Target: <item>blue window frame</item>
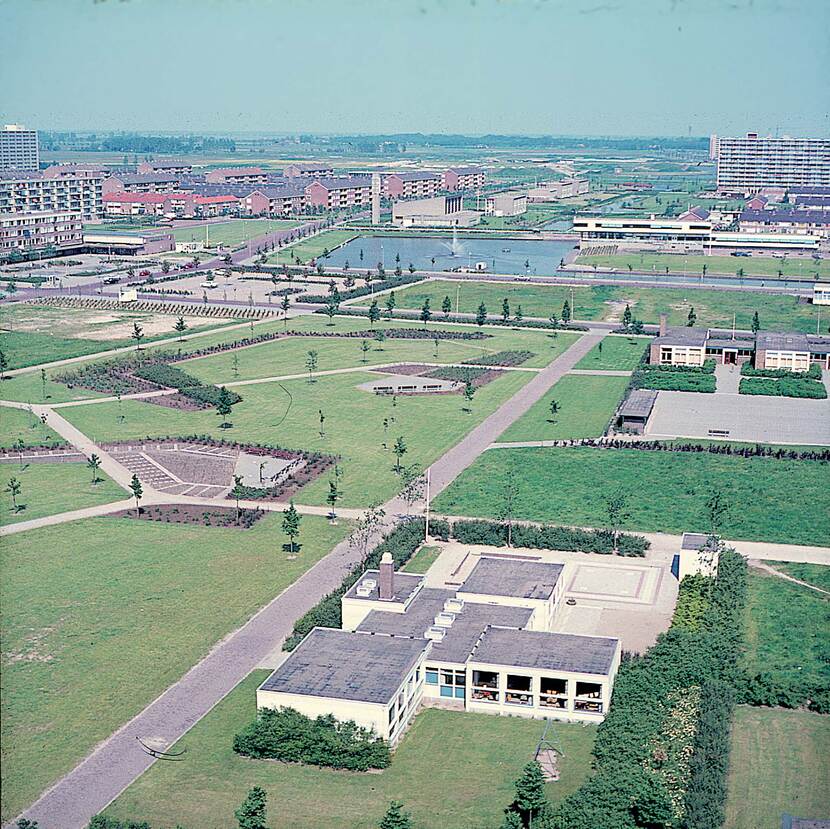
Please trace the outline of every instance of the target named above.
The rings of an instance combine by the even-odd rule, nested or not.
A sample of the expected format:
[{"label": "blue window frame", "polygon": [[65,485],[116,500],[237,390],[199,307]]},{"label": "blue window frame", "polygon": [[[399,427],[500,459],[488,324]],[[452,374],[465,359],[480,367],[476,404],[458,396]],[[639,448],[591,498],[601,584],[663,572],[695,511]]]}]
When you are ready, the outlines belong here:
[{"label": "blue window frame", "polygon": [[453,688],[450,686],[441,686],[440,691],[440,696],[445,697],[453,697]]},{"label": "blue window frame", "polygon": [[427,670],[425,673],[425,680],[427,684],[438,685],[438,671],[431,671]]},{"label": "blue window frame", "polygon": [[455,697],[459,699],[464,699],[465,697],[465,688],[463,687],[457,687],[453,690],[455,690]]}]

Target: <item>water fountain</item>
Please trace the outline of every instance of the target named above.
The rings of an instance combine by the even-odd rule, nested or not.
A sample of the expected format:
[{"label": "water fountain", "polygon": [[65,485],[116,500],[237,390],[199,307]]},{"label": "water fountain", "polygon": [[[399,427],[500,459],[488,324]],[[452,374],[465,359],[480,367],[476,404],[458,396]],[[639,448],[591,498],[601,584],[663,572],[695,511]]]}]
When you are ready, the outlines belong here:
[{"label": "water fountain", "polygon": [[447,248],[452,256],[460,256],[465,254],[466,250],[463,243],[458,240],[457,229],[457,225],[453,225],[453,234],[451,243],[442,243],[443,246]]}]

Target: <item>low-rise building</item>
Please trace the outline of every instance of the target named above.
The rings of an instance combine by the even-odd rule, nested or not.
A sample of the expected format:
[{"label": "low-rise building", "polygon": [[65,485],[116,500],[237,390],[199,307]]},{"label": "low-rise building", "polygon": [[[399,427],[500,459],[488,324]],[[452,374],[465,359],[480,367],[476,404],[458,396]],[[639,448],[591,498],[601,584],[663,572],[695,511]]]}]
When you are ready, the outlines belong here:
[{"label": "low-rise building", "polygon": [[830,282],[815,282],[813,288],[813,305],[830,305]]},{"label": "low-rise building", "polygon": [[153,255],[176,250],[175,238],[170,230],[148,230],[137,232],[121,232],[113,233],[105,232],[83,233],[83,250],[94,253],[104,253],[108,255]]},{"label": "low-rise building", "polygon": [[393,224],[404,227],[419,226],[448,227],[456,226],[461,227],[471,226],[478,223],[481,216],[480,212],[463,209],[463,196],[459,193],[457,194],[438,196],[428,199],[405,200],[397,201],[393,204],[392,217]]},{"label": "low-rise building", "polygon": [[500,217],[521,215],[527,211],[528,197],[526,193],[515,191],[504,191],[487,195],[485,205],[485,215]]},{"label": "low-rise building", "polygon": [[283,170],[283,176],[288,179],[297,178],[309,178],[314,179],[334,177],[334,168],[327,163],[323,162],[317,163],[300,163],[287,165]]},{"label": "low-rise building", "polygon": [[825,238],[830,238],[830,210],[772,209],[745,210],[740,214],[739,223],[741,233],[788,234],[797,234]]},{"label": "low-rise building", "polygon": [[136,174],[113,174],[104,179],[101,190],[104,195],[112,193],[151,193],[172,192],[178,190],[181,177],[179,173],[169,172],[151,172]]},{"label": "low-rise building", "polygon": [[478,189],[484,186],[486,178],[484,170],[478,167],[457,167],[448,169],[442,173],[442,181],[443,189],[450,191]]},{"label": "low-rise building", "polygon": [[232,195],[220,195],[204,196],[196,195],[192,197],[196,214],[201,217],[212,217],[222,215],[238,215],[240,208],[240,199]]},{"label": "low-rise building", "polygon": [[193,170],[193,165],[177,159],[160,159],[158,160],[141,162],[137,167],[137,173],[141,174],[156,173],[161,173],[174,174],[179,176],[183,176],[191,174]]},{"label": "low-rise building", "polygon": [[366,206],[370,205],[371,197],[371,177],[363,176],[354,177],[326,178],[314,181],[305,187],[305,193],[307,205],[321,207],[330,210]]},{"label": "low-rise building", "polygon": [[141,193],[117,192],[106,194],[103,198],[105,215],[118,217],[123,216],[129,216],[150,215],[163,216],[165,212],[165,205],[169,194],[157,193]]},{"label": "low-rise building", "polygon": [[561,180],[541,183],[529,189],[527,194],[529,202],[550,202],[582,195],[589,192],[590,184],[587,179],[571,178],[565,178]]},{"label": "low-rise building", "polygon": [[83,220],[80,212],[64,211],[35,211],[23,213],[0,213],[0,252],[35,250],[42,248],[54,248],[58,250],[77,247],[83,242]]},{"label": "low-rise building", "polygon": [[226,183],[249,184],[265,184],[267,180],[267,174],[262,168],[255,166],[248,167],[220,168],[208,171],[205,175],[205,179],[207,183]]},{"label": "low-rise building", "polygon": [[293,185],[263,185],[249,192],[241,201],[243,212],[249,215],[270,215],[274,216],[293,215],[302,213],[306,205],[306,196],[304,188]]},{"label": "low-rise building", "polygon": [[428,198],[432,197],[441,189],[442,179],[440,174],[424,172],[408,172],[404,173],[393,173],[386,176],[383,182],[383,195],[391,199]]}]

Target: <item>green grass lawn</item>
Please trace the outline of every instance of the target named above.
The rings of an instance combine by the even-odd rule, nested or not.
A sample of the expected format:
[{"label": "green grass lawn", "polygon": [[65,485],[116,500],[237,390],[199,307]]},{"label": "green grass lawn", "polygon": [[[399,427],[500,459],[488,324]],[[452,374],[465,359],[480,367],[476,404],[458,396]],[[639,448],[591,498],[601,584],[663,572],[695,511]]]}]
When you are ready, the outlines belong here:
[{"label": "green grass lawn", "polygon": [[777,562],[772,561],[766,562],[776,569],[792,577],[806,582],[822,589],[830,591],[830,566],[810,564],[785,562]]},{"label": "green grass lawn", "polygon": [[9,820],[53,781],[71,769],[87,752],[176,681],[221,638],[238,626],[329,551],[348,532],[348,521],[333,527],[322,517],[302,517],[299,557],[289,561],[282,549],[281,514],[270,514],[248,530],[162,524],[115,517],[80,521],[12,535],[0,546],[2,615],[2,820]]},{"label": "green grass lawn", "polygon": [[505,475],[511,467],[516,473],[520,488],[515,511],[515,518],[571,525],[601,527],[608,525],[604,498],[621,490],[627,493],[630,516],[623,525],[632,530],[677,533],[708,530],[704,504],[714,488],[721,489],[732,506],[721,527],[724,538],[826,546],[830,546],[830,465],[823,463],[669,452],[583,448],[521,448],[490,450],[484,453],[434,501],[434,509],[445,514],[492,517],[500,512]]},{"label": "green grass lawn", "polygon": [[620,321],[626,303],[630,304],[633,316],[647,323],[657,324],[661,313],[667,313],[669,325],[685,325],[690,307],[695,307],[698,326],[723,326],[731,328],[734,314],[738,328],[750,329],[754,312],[758,311],[762,328],[815,333],[819,307],[799,302],[795,295],[769,295],[747,292],[689,288],[640,288],[602,285],[575,287],[563,286],[467,281],[432,280],[395,291],[397,308],[420,309],[428,297],[433,309],[440,309],[444,296],[449,296],[455,311],[457,290],[460,283],[459,310],[463,313],[475,313],[480,303],[484,303],[490,314],[500,314],[503,299],[507,297],[512,313],[521,304],[524,316],[547,318],[554,312],[560,317],[564,302],[573,300],[572,318],[582,320]]},{"label": "green grass lawn", "polygon": [[830,773],[828,746],[830,742],[830,717],[811,712],[737,706],[732,727],[725,829],[780,829],[783,812],[806,818],[826,818],[830,813],[830,788],[827,784]]},{"label": "green grass lawn", "polygon": [[[326,248],[331,251],[359,235],[358,231],[338,230],[328,230],[315,236],[300,241],[281,250],[273,252],[268,256],[267,264],[293,264],[298,256],[304,264],[321,256]],[[351,264],[355,271],[359,269],[359,263],[355,262]],[[321,261],[325,264],[325,260]]]},{"label": "green grass lawn", "polygon": [[422,546],[410,560],[405,565],[402,569],[402,571],[419,574],[424,574],[440,555],[442,548],[438,546]]},{"label": "green grass lawn", "polygon": [[[91,472],[84,463],[25,463],[22,470],[17,462],[7,461],[0,464],[0,490],[2,498],[0,510],[0,524],[10,524],[125,499],[130,495],[102,472],[98,470],[99,483],[92,485]],[[5,490],[11,478],[17,479],[22,487],[21,494],[17,496],[17,504],[25,508],[15,511],[11,497]]]},{"label": "green grass lawn", "polygon": [[233,248],[239,247],[250,239],[273,231],[288,229],[298,226],[300,222],[292,220],[252,219],[239,219],[218,223],[208,223],[196,226],[176,228],[173,232],[176,242],[181,243],[193,241],[199,241],[204,242],[207,237],[210,247],[221,245]]},{"label": "green grass lawn", "polygon": [[[466,403],[460,394],[384,397],[356,388],[359,384],[382,376],[366,372],[321,377],[311,384],[302,379],[238,387],[243,398],[231,414],[232,428],[222,430],[215,410],[178,411],[138,401],[122,401],[124,421],[119,423],[117,402],[63,409],[63,415],[86,434],[101,440],[132,439],[150,435],[210,434],[240,441],[268,442],[290,447],[340,454],[342,506],[363,506],[384,501],[400,489],[399,477],[393,469],[395,459],[390,450],[383,450],[384,419],[390,420],[386,436],[389,447],[402,435],[408,449],[402,463],[424,468],[460,440],[474,426],[522,387],[533,375],[527,372],[509,372],[476,391],[471,414],[461,410]],[[322,476],[304,488],[297,500],[312,504],[324,504],[328,488],[328,476]],[[324,437],[319,436],[319,410],[325,414]]]},{"label": "green grass lawn", "polygon": [[[15,446],[18,440],[22,440],[26,445],[31,445],[44,443],[50,445],[65,445],[66,443],[55,431],[48,426],[48,422],[44,425],[38,417],[24,410],[5,407],[0,407],[0,448],[7,448]],[[6,385],[0,383],[0,397],[2,397]]]},{"label": "green grass lawn", "polygon": [[574,367],[579,370],[622,370],[626,371],[635,369],[650,342],[650,338],[617,336],[609,335],[596,345]]},{"label": "green grass lawn", "polygon": [[[517,421],[496,438],[500,441],[524,441],[570,439],[602,436],[629,382],[628,377],[577,375],[567,375],[559,381]],[[551,401],[556,401],[560,408],[554,417],[550,412]]]},{"label": "green grass lawn", "polygon": [[817,272],[822,279],[830,276],[830,259],[815,260],[799,257],[780,259],[755,255],[748,257],[690,255],[651,253],[628,253],[620,254],[579,256],[575,264],[592,265],[602,268],[615,268],[627,272],[629,264],[634,271],[651,271],[664,274],[666,266],[674,273],[701,274],[705,264],[708,274],[723,274],[735,277],[738,270],[743,269],[744,275],[765,277],[777,279],[781,270],[784,277],[814,279]]},{"label": "green grass lawn", "polygon": [[[830,687],[830,597],[759,570],[751,569],[746,617],[746,650],[744,660],[747,671],[752,675],[769,672],[775,680],[776,687],[791,688],[798,699],[807,698],[806,687]],[[798,568],[807,581],[822,580],[827,583],[830,567],[819,565],[790,565]]]},{"label": "green grass lawn", "polygon": [[[401,799],[412,813],[414,829],[433,829],[438,826],[492,829],[501,824],[503,808],[513,799],[513,784],[524,764],[531,760],[544,725],[538,720],[429,709],[420,712],[395,752],[391,767],[379,773],[358,773],[245,759],[232,752],[232,737],[255,716],[255,690],[268,673],[256,670],[177,744],[188,749],[185,763],[157,763],[136,781],[104,813],[122,819],[147,820],[152,826],[226,827],[233,823],[233,814],[251,786],[262,786],[268,794],[268,825],[310,829],[375,829],[392,799]],[[557,723],[551,730],[557,745],[564,751],[560,781],[547,785],[548,798],[556,803],[580,786],[589,772],[596,727]]]}]

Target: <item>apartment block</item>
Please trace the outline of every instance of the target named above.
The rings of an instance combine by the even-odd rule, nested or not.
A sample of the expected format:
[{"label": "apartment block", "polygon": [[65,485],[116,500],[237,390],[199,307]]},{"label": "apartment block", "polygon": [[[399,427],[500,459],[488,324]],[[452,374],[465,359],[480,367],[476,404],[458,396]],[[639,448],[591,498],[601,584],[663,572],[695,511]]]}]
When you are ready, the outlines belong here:
[{"label": "apartment block", "polygon": [[442,175],[442,181],[443,189],[451,191],[476,189],[484,186],[486,178],[485,172],[481,168],[475,167],[458,167],[447,169]]},{"label": "apartment block", "polygon": [[369,205],[371,200],[371,177],[356,177],[328,178],[313,182],[305,187],[305,196],[309,205],[322,207],[330,210]]},{"label": "apartment block", "polygon": [[521,215],[527,211],[528,199],[527,193],[514,191],[505,191],[491,194],[486,197],[485,208],[485,215],[497,217],[503,217]]},{"label": "apartment block", "polygon": [[386,176],[383,182],[383,194],[389,199],[412,198],[429,198],[433,196],[442,188],[442,177],[439,173],[417,172],[408,172],[406,173],[393,173]]},{"label": "apartment block", "polygon": [[33,250],[46,247],[63,248],[72,248],[80,246],[83,241],[83,223],[79,213],[70,211],[38,211],[26,213],[0,213],[0,251],[7,252],[13,250]]},{"label": "apartment block", "polygon": [[334,168],[326,163],[321,162],[319,163],[311,163],[291,164],[286,166],[283,170],[283,176],[288,179],[297,178],[307,178],[314,179],[334,177]]},{"label": "apartment block", "polygon": [[278,186],[264,185],[256,188],[248,193],[240,201],[241,208],[247,215],[286,215],[299,214],[304,210],[306,203],[305,189],[294,186]]},{"label": "apartment block", "polygon": [[830,139],[759,137],[757,133],[749,133],[743,138],[719,138],[717,145],[717,191],[723,194],[748,195],[766,188],[790,188],[816,185],[821,186],[830,186]]},{"label": "apartment block", "polygon": [[262,168],[255,166],[249,167],[225,168],[221,168],[210,171],[205,174],[205,182],[210,183],[255,184],[266,184],[268,175]]},{"label": "apartment block", "polygon": [[39,147],[37,131],[27,129],[21,125],[10,124],[4,126],[0,134],[0,170],[39,170]]},{"label": "apartment block", "polygon": [[148,193],[171,192],[178,190],[182,176],[178,173],[170,172],[148,172],[150,173],[126,174],[115,174],[107,176],[103,181],[102,194],[125,192],[132,193]]},{"label": "apartment block", "polygon": [[86,220],[99,217],[103,212],[102,189],[103,176],[99,172],[78,169],[69,173],[48,177],[40,172],[0,172],[0,212],[29,212],[56,211],[77,212]]},{"label": "apartment block", "polygon": [[172,174],[183,176],[191,174],[193,170],[193,165],[176,159],[167,159],[165,160],[145,161],[140,163],[137,168],[137,174],[161,173]]}]

